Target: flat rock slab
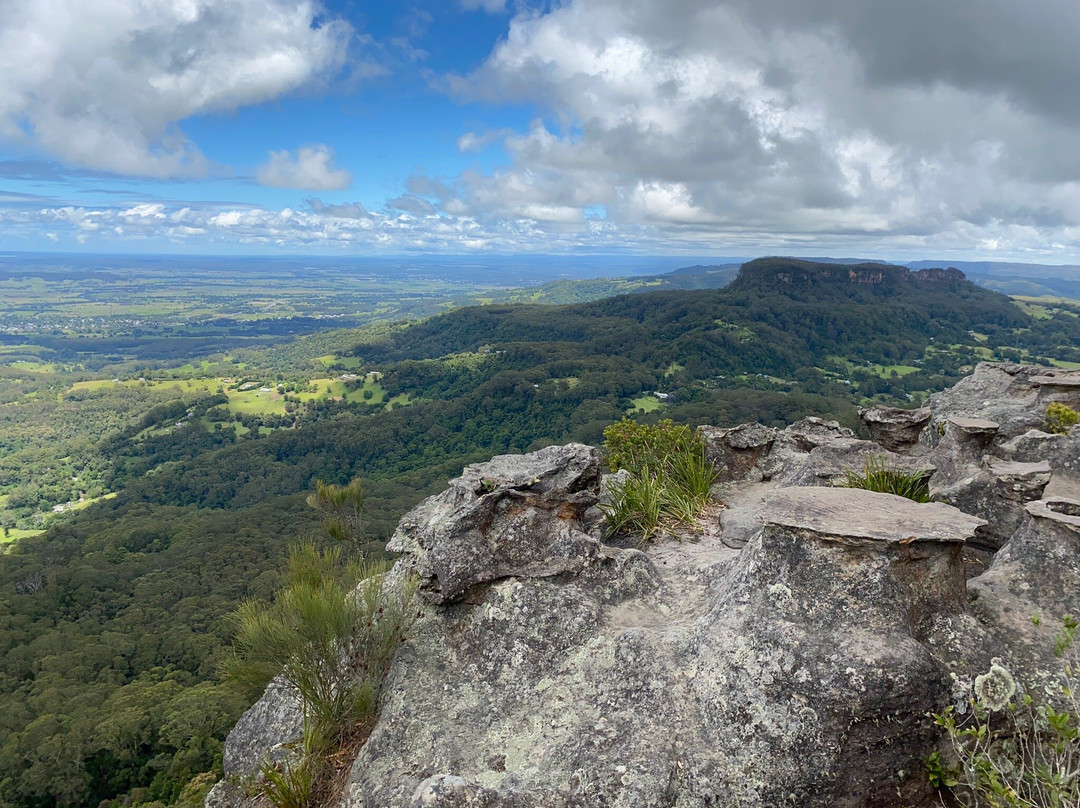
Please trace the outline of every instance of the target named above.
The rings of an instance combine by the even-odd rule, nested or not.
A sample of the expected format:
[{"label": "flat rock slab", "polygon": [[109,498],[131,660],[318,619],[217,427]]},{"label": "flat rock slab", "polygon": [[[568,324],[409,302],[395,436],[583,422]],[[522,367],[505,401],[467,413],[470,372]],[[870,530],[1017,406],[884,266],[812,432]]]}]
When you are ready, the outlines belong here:
[{"label": "flat rock slab", "polygon": [[1080,389],[1080,374],[1069,374],[1071,375],[1052,376],[1048,375],[1032,377],[1030,381],[1033,385],[1037,385],[1041,387],[1056,387],[1064,389]]},{"label": "flat rock slab", "polygon": [[1042,500],[1029,502],[1025,507],[1033,517],[1047,519],[1080,530],[1080,500],[1063,497],[1053,497]]},{"label": "flat rock slab", "polygon": [[989,472],[994,476],[1003,480],[1009,480],[1045,476],[1048,480],[1052,470],[1049,462],[1045,460],[1037,462],[1006,461],[992,458],[988,465]]},{"label": "flat rock slab", "polygon": [[978,418],[959,416],[952,416],[948,418],[948,422],[964,432],[973,434],[984,433],[995,433],[1000,427],[999,423],[991,420]]},{"label": "flat rock slab", "polygon": [[962,543],[975,536],[975,530],[986,522],[942,503],[917,503],[902,497],[857,489],[839,488],[789,488],[776,491],[767,500],[765,508],[765,524],[814,533],[826,540],[878,542],[901,544],[916,542]]}]

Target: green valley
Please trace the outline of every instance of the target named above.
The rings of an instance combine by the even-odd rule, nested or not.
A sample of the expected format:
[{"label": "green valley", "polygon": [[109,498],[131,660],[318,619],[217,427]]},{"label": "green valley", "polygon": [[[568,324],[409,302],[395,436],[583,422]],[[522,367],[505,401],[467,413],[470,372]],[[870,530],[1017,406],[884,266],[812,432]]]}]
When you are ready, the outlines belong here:
[{"label": "green valley", "polygon": [[[465,307],[469,297],[446,287],[407,305],[402,287],[346,313],[328,274],[321,282],[327,297],[245,292],[234,279],[218,278],[219,301],[191,298],[162,315],[169,302],[145,289],[110,313],[113,280],[12,281],[22,306],[43,305],[40,321],[26,309],[9,315],[0,362],[0,502],[8,540],[0,557],[0,805],[22,808],[57,805],[196,806],[219,765],[223,736],[253,696],[222,683],[216,667],[230,636],[229,615],[244,598],[269,598],[288,545],[321,535],[318,517],[304,502],[314,483],[364,479],[369,547],[376,554],[402,514],[470,462],[570,441],[600,444],[604,428],[631,412],[640,420],[728,426],[752,420],[778,426],[815,413],[861,429],[856,409],[873,401],[914,406],[986,358],[1080,364],[1080,305],[1064,300],[1021,306],[950,271],[768,259],[752,262],[726,287],[666,288],[559,305],[505,302],[503,296],[543,299],[536,291],[471,287],[491,304]],[[322,304],[336,306],[333,318],[318,316]],[[282,317],[263,317],[275,300]],[[303,289],[303,273],[288,281]]]}]

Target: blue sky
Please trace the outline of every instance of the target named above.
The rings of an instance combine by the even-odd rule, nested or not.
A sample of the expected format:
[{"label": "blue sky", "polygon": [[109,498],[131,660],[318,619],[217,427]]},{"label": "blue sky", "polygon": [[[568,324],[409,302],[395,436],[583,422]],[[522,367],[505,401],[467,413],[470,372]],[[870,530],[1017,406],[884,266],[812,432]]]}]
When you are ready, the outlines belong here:
[{"label": "blue sky", "polygon": [[614,253],[751,255],[764,253],[1077,262],[1080,250],[1080,83],[1062,79],[1080,74],[1080,7],[1074,0],[893,2],[878,0],[456,0],[405,2],[278,0],[7,0],[0,16],[0,249],[118,252],[398,254]]}]

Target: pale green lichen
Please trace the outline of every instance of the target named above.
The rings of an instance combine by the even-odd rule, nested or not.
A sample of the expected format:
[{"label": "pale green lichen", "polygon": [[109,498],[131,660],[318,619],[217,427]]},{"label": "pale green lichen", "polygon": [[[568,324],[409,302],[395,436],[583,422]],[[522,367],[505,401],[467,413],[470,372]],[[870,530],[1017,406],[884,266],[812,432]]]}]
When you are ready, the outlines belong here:
[{"label": "pale green lichen", "polygon": [[1000,664],[999,660],[994,659],[991,665],[990,671],[975,678],[974,687],[975,694],[981,704],[993,711],[999,711],[1005,708],[1016,692],[1016,685],[1015,680],[1010,672]]}]

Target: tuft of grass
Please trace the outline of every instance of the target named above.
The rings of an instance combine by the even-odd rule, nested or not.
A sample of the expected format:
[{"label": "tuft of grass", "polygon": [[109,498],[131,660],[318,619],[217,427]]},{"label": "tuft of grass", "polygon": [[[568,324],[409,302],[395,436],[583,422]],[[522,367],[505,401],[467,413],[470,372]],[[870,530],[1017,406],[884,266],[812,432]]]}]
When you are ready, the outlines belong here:
[{"label": "tuft of grass", "polygon": [[1053,402],[1048,405],[1046,412],[1048,431],[1054,434],[1067,434],[1080,420],[1080,413],[1062,402]]},{"label": "tuft of grass", "polygon": [[603,507],[607,521],[609,533],[613,534],[626,533],[636,533],[641,535],[643,541],[647,541],[658,533],[664,516],[667,497],[659,475],[652,473],[646,466],[637,473],[631,473],[624,483],[615,486],[611,494],[611,504]]},{"label": "tuft of grass", "polygon": [[305,750],[305,754],[296,759],[290,759],[274,764],[266,761],[260,768],[262,792],[274,808],[314,808],[317,804],[319,782],[322,778],[319,771],[321,760],[317,754],[309,754],[309,750]]},{"label": "tuft of grass", "polygon": [[931,498],[929,487],[929,475],[924,471],[909,472],[903,469],[890,466],[882,455],[873,455],[866,458],[863,473],[851,471],[846,472],[846,487],[898,495],[917,502],[929,502]]}]

